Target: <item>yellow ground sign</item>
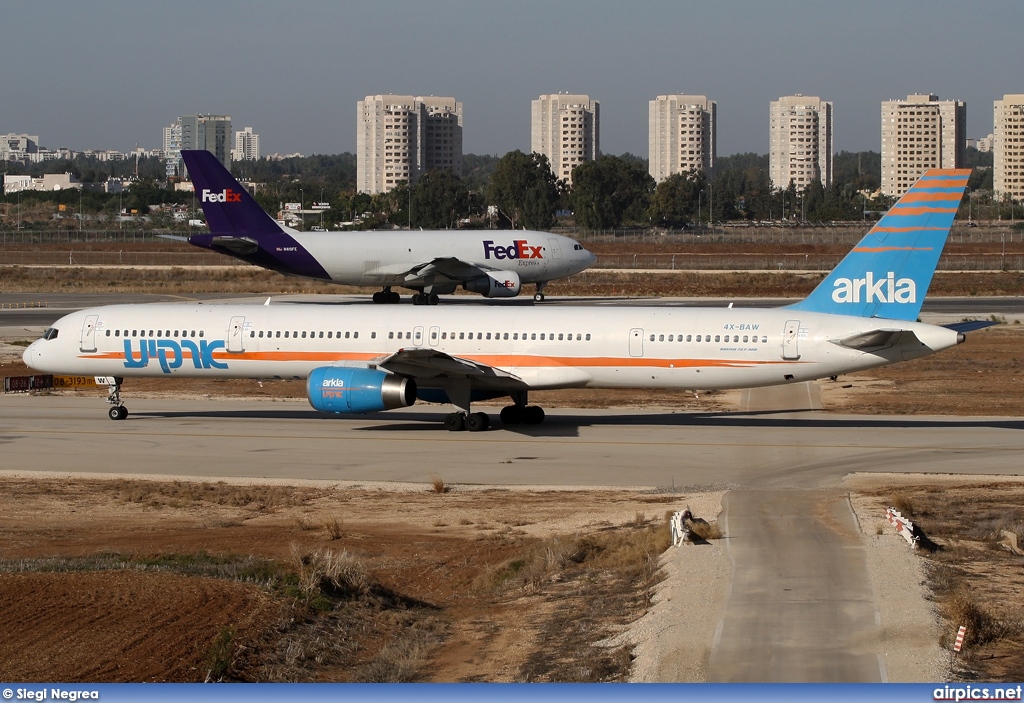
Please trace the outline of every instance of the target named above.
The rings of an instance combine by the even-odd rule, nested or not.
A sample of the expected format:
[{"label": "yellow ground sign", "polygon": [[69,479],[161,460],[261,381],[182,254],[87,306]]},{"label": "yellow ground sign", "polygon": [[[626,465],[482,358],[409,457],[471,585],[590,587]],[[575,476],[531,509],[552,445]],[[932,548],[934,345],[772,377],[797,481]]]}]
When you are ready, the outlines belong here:
[{"label": "yellow ground sign", "polygon": [[94,376],[77,376],[53,375],[53,388],[66,388],[89,387],[95,387],[98,385]]}]

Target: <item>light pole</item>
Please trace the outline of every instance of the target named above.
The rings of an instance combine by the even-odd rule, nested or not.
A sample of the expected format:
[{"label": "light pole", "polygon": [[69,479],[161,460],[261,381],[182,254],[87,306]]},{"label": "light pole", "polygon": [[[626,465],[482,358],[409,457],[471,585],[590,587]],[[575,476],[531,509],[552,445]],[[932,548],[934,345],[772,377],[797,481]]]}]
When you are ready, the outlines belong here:
[{"label": "light pole", "polygon": [[79,207],[79,228],[80,234],[82,231],[83,214],[82,209],[82,189],[79,189],[80,200]]},{"label": "light pole", "polygon": [[304,204],[304,193],[302,188],[300,186],[300,208],[299,212],[300,218],[301,228],[304,232],[304,216],[303,212]]}]

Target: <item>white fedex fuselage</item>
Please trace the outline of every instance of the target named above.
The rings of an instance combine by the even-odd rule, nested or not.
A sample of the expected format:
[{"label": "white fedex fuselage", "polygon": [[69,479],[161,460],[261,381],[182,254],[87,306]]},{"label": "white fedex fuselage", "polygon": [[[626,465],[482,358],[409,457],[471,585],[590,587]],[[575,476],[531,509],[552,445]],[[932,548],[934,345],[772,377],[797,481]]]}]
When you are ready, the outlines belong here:
[{"label": "white fedex fuselage", "polygon": [[[287,227],[286,232],[321,265],[333,282],[352,285],[400,286],[407,285],[412,270],[436,259],[446,258],[499,271],[514,271],[522,284],[544,282],[570,276],[585,270],[595,262],[596,257],[572,238],[551,233],[517,230],[464,231],[460,230],[345,232],[302,232]],[[439,271],[438,278],[445,278]]]},{"label": "white fedex fuselage", "polygon": [[[410,307],[284,303],[269,305],[185,304],[123,305],[88,309],[60,318],[46,336],[27,347],[23,357],[29,366],[43,372],[112,377],[169,376],[252,378],[306,378],[316,367],[372,365],[403,350],[430,350],[495,371],[471,378],[474,387],[493,391],[566,388],[571,387],[721,389],[775,385],[827,377],[927,355],[964,340],[956,331],[926,324],[781,309],[654,307],[604,307],[500,308],[492,306],[468,306],[415,309]],[[838,341],[881,330],[886,333],[907,330],[898,343],[863,350],[842,345]],[[444,371],[436,368],[415,377],[420,388],[443,388]]]}]

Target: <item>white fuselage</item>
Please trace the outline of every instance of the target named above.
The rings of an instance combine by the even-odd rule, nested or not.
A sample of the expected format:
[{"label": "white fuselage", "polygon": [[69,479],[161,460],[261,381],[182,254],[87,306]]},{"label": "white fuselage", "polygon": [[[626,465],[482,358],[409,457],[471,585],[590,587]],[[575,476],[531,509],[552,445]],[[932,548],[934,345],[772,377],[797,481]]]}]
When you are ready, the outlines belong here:
[{"label": "white fuselage", "polygon": [[516,272],[523,284],[545,282],[573,275],[586,269],[596,261],[596,257],[573,239],[552,233],[518,230],[465,230],[338,232],[304,232],[287,228],[287,233],[318,261],[333,282],[351,285],[405,285],[409,271],[436,259],[447,258],[488,269]]},{"label": "white fuselage", "polygon": [[[480,388],[554,389],[571,387],[678,388],[702,390],[767,386],[827,377],[927,355],[959,343],[956,331],[920,323],[772,309],[661,307],[558,307],[546,308],[485,306],[429,307],[283,303],[270,305],[193,304],[118,305],[88,309],[61,317],[46,337],[31,344],[24,353],[25,362],[36,370],[52,373],[114,377],[169,376],[253,378],[304,378],[317,367],[373,364],[403,349],[432,349],[503,373],[473,382]],[[838,340],[878,329],[911,331],[899,345],[864,351],[837,344]],[[442,386],[428,378],[417,378],[420,387]]]}]

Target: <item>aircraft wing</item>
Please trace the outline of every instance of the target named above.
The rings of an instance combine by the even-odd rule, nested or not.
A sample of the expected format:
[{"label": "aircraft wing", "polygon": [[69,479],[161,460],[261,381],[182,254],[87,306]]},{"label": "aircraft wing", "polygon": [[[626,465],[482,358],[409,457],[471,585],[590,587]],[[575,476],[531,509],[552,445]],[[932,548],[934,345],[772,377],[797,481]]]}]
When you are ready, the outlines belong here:
[{"label": "aircraft wing", "polygon": [[493,271],[498,269],[483,266],[477,263],[469,263],[455,257],[438,257],[429,262],[417,265],[405,272],[403,285],[415,286],[441,282],[461,283],[465,281],[485,275],[485,271]]},{"label": "aircraft wing", "polygon": [[523,382],[518,377],[501,369],[474,361],[454,356],[430,348],[413,348],[400,350],[376,363],[378,367],[394,373],[413,377],[419,380],[446,378],[468,378],[474,387],[499,387],[504,388],[520,386]]}]

